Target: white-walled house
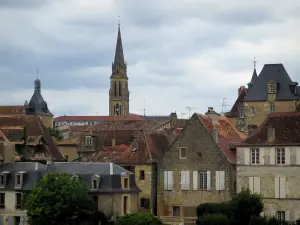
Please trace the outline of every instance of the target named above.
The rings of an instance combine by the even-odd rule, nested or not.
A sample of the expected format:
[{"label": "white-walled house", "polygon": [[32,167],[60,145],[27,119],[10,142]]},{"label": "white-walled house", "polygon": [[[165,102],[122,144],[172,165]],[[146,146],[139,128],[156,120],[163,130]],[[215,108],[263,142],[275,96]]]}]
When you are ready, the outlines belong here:
[{"label": "white-walled house", "polygon": [[254,133],[237,146],[237,191],[239,192],[244,188],[248,188],[253,192],[260,194],[264,202],[264,214],[267,216],[275,216],[281,220],[294,221],[300,218],[300,193],[299,189],[300,185],[300,112],[290,112],[286,113],[278,112],[270,114],[266,120],[262,124]]}]

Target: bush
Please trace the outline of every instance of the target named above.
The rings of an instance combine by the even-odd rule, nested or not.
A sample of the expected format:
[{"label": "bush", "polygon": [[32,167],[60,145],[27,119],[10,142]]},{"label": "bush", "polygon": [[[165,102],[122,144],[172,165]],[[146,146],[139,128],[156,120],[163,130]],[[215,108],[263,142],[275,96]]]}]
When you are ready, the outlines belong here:
[{"label": "bush", "polygon": [[268,221],[266,217],[262,217],[252,216],[250,221],[249,225],[268,225]]},{"label": "bush", "polygon": [[230,215],[230,207],[229,203],[225,202],[226,203],[205,203],[198,206],[196,210],[197,216],[199,218],[204,215],[209,214],[223,214],[227,216],[229,219]]},{"label": "bush", "polygon": [[201,216],[200,216],[198,220],[197,221],[197,225],[229,225],[229,220],[227,216],[222,214],[206,214]]},{"label": "bush", "polygon": [[151,213],[145,212],[138,212],[140,213],[136,213],[128,214],[124,216],[118,218],[116,222],[116,225],[163,225],[162,221]]}]

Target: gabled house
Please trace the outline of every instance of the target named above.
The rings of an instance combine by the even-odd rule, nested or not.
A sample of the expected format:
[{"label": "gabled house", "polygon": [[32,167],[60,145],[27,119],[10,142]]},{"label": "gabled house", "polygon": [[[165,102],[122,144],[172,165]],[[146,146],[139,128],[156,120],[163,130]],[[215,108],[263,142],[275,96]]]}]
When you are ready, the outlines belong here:
[{"label": "gabled house", "polygon": [[[228,118],[232,121],[239,121],[237,125],[240,131],[248,135],[252,133],[265,119],[271,112],[290,112],[295,111],[299,103],[300,97],[300,88],[297,82],[293,81],[282,64],[265,64],[258,76],[255,68],[251,80],[248,85],[247,93],[243,97],[242,104],[234,105],[232,109],[228,114]],[[236,105],[239,108],[236,110]]]},{"label": "gabled house", "polygon": [[163,157],[158,166],[159,170],[158,197],[158,216],[171,216],[175,218],[192,217],[196,217],[196,207],[200,204],[206,202],[221,202],[229,200],[235,192],[235,165],[236,161],[235,152],[232,148],[232,144],[242,141],[244,137],[230,122],[227,118],[215,112],[211,106],[205,115],[197,114],[193,115],[168,149],[164,152]]},{"label": "gabled house", "polygon": [[[57,148],[55,144],[55,140],[50,136],[48,128],[44,125],[42,120],[39,116],[35,116],[23,115],[25,116],[20,116],[0,117],[0,128],[2,132],[6,137],[10,143],[14,145],[14,152],[18,153],[22,160],[45,161],[50,160],[59,161],[63,161],[64,159]],[[0,139],[1,142],[1,136]]]},{"label": "gabled house", "polygon": [[300,112],[276,112],[270,114],[255,132],[241,143],[237,145],[237,191],[247,188],[254,193],[260,194],[264,202],[264,213],[268,216],[275,216],[281,220],[294,221],[300,218],[300,193],[298,188],[300,180],[299,176],[300,156]]}]

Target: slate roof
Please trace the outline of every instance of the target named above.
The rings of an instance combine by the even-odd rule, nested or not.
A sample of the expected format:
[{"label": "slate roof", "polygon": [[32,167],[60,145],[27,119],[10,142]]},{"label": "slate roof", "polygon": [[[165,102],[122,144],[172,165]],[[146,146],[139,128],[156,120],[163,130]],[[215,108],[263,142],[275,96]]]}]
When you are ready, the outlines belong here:
[{"label": "slate roof", "polygon": [[231,144],[236,143],[240,143],[244,138],[245,140],[246,136],[238,131],[230,122],[225,116],[216,116],[216,121],[213,121],[211,117],[209,115],[205,115],[197,114],[197,115],[199,119],[206,128],[209,133],[211,133],[213,128],[216,128],[218,132],[218,143],[217,143],[220,149],[225,155],[231,163],[235,163],[236,161],[236,154],[234,151],[230,150]]},{"label": "slate roof", "polygon": [[[300,95],[299,91],[296,96],[291,89],[291,86],[296,86],[299,84],[292,81],[284,67],[283,64],[265,64],[262,70],[259,75],[255,80],[252,86],[244,100],[244,101],[248,102],[253,101],[268,101],[268,88],[267,86],[269,81],[276,81],[278,87],[277,91],[276,100],[298,100]],[[299,87],[296,88],[299,89]]]},{"label": "slate roof", "polygon": [[239,115],[239,111],[238,106],[242,104],[244,100],[247,95],[248,91],[248,89],[243,86],[242,86],[238,89],[240,90],[239,93],[238,97],[234,104],[232,108],[229,112],[226,113],[226,117],[238,117]]},{"label": "slate roof", "polygon": [[118,26],[118,29],[117,40],[115,54],[114,61],[114,63],[115,67],[117,65],[124,67],[125,65],[124,55],[123,51],[122,40],[121,35],[120,26]]},{"label": "slate roof", "polygon": [[14,106],[0,106],[0,115],[8,115],[21,114],[25,114],[25,107],[23,106],[16,105]]},{"label": "slate roof", "polygon": [[[40,163],[32,162],[18,162],[14,163],[10,163],[6,164],[0,166],[0,173],[5,171],[9,171],[7,183],[4,187],[0,187],[0,190],[11,190],[20,191],[31,190],[34,186],[45,174],[50,172],[61,173],[66,173],[71,175],[75,175],[89,187],[91,193],[137,193],[140,191],[137,187],[135,183],[134,174],[117,165],[108,163],[93,163],[69,162],[61,163],[55,162],[54,164],[44,165]],[[15,174],[22,171],[26,172],[24,182],[21,188],[15,188]],[[123,189],[121,183],[121,176],[128,173],[130,181],[130,189]],[[92,181],[95,176],[99,176],[100,181],[97,189],[92,189]],[[113,169],[113,174],[109,173],[111,168]]]},{"label": "slate roof", "polygon": [[[260,126],[260,127],[255,130],[252,135],[245,139],[242,143],[236,146],[274,146],[278,145],[287,146],[294,146],[292,145],[300,146],[300,112],[274,112],[269,115]],[[267,134],[268,130],[268,125],[272,125],[275,129],[275,140],[272,142],[268,142]]]},{"label": "slate roof", "polygon": [[54,141],[50,135],[49,134],[47,129],[43,123],[39,116],[24,115],[22,116],[11,116],[7,117],[7,116],[0,117],[0,128],[2,131],[7,137],[11,142],[16,141],[22,140],[21,135],[22,133],[20,128],[23,127],[22,128],[26,127],[27,139],[29,141],[33,141],[34,137],[37,137],[42,136],[44,141],[48,144],[49,153],[53,160],[62,160],[64,159],[57,148]]}]

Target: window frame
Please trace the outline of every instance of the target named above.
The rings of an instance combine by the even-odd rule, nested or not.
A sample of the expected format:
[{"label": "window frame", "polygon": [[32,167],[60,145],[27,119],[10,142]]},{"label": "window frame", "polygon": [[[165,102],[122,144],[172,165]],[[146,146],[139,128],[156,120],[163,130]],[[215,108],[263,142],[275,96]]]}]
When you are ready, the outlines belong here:
[{"label": "window frame", "polygon": [[[187,148],[185,147],[180,147],[179,150],[179,158],[182,159],[187,159]],[[185,156],[183,156],[182,152],[183,148],[185,151]]]},{"label": "window frame", "polygon": [[[15,207],[17,209],[21,209],[22,207],[22,193],[18,192],[16,192],[15,195],[16,200]],[[18,204],[18,198],[21,198],[19,200],[21,201],[19,203],[21,204]]]},{"label": "window frame", "polygon": [[207,181],[208,183],[208,177],[207,172],[199,172],[199,182],[200,182],[199,186],[199,190],[207,190],[208,188]]},{"label": "window frame", "polygon": [[276,216],[277,220],[281,221],[285,221],[286,219],[286,215],[285,211],[276,211]]},{"label": "window frame", "polygon": [[139,180],[145,180],[145,170],[140,170],[139,173]]},{"label": "window frame", "polygon": [[[0,208],[5,208],[5,193],[0,193]],[[3,203],[2,201],[3,199]]]},{"label": "window frame", "polygon": [[276,148],[275,152],[276,154],[276,165],[286,165],[286,153],[285,148]]},{"label": "window frame", "polygon": [[251,165],[259,165],[260,163],[260,149],[258,148],[250,148],[251,160]]}]

